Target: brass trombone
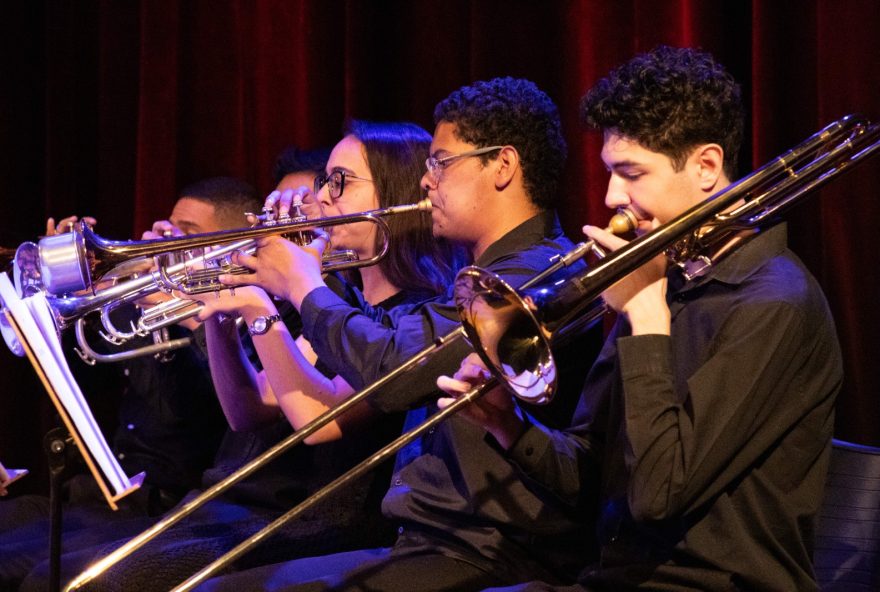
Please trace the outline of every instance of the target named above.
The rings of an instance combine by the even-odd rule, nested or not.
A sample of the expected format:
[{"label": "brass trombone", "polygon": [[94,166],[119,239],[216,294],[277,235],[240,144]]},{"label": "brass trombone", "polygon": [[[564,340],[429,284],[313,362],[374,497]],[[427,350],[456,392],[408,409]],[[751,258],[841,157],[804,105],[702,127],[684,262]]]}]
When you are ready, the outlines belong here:
[{"label": "brass trombone", "polygon": [[500,383],[517,396],[533,402],[549,401],[557,378],[550,343],[557,345],[567,337],[569,328],[595,318],[605,309],[598,303],[602,291],[663,251],[688,274],[700,274],[733,250],[720,248],[743,231],[755,232],[814,190],[880,149],[880,127],[853,115],[830,124],[788,152],[667,223],[619,248],[589,270],[548,286],[544,281],[586,255],[594,246],[585,242],[553,261],[549,267],[515,290],[495,275],[475,267],[466,268],[456,277],[455,298],[463,324],[413,356],[398,368],[319,417],[149,529],[89,567],[67,586],[66,591],[77,590],[209,501],[262,467],[401,375],[424,363],[429,357],[466,335],[494,376],[463,395],[415,429],[409,431],[175,588],[176,592],[193,589],[337,489],[382,463],[411,441]]},{"label": "brass trombone", "polygon": [[688,280],[699,276],[741,246],[764,226],[775,221],[802,198],[880,150],[880,127],[852,114],[827,126],[791,150],[649,233],[635,239],[588,270],[555,285],[533,284],[524,289],[515,290],[492,273],[472,266],[461,271],[456,279],[455,297],[465,334],[494,377],[512,392],[527,391],[532,397],[551,396],[555,381],[555,367],[551,347],[564,342],[571,327],[585,319],[594,319],[604,311],[600,296],[603,291],[663,251],[670,263],[677,266]]}]

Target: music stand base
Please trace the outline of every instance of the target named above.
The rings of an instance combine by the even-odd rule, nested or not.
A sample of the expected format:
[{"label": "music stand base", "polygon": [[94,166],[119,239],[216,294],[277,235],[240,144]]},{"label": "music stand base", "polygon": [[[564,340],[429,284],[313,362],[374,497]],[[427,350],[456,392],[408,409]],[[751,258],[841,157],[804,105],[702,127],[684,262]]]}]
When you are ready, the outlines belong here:
[{"label": "music stand base", "polygon": [[68,456],[76,447],[67,429],[58,427],[49,431],[44,438],[43,444],[47,456],[49,472],[50,539],[49,566],[49,592],[58,592],[60,588],[60,567],[62,536],[62,493],[61,489],[68,460]]}]

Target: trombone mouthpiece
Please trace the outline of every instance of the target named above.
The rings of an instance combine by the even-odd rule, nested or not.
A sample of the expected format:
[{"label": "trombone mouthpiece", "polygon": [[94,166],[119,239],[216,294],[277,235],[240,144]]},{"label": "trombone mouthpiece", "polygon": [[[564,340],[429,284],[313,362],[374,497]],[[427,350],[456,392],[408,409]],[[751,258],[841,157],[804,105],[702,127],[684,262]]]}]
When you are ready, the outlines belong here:
[{"label": "trombone mouthpiece", "polygon": [[418,211],[425,212],[430,212],[432,208],[431,202],[428,198],[425,198],[416,203],[418,207]]},{"label": "trombone mouthpiece", "polygon": [[629,210],[621,208],[617,212],[610,220],[606,230],[616,235],[621,235],[634,230],[637,226],[637,221],[634,214]]}]

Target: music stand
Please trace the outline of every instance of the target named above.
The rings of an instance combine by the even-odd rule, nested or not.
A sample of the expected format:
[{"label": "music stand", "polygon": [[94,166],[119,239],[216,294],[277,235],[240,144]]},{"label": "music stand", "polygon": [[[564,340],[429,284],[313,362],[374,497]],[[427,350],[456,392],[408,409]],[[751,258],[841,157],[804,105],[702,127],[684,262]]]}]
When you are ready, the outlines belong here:
[{"label": "music stand", "polygon": [[145,475],[141,473],[132,478],[127,477],[117,461],[99,428],[65,360],[50,309],[43,292],[21,298],[5,273],[0,273],[0,323],[4,324],[4,336],[9,340],[10,330],[17,341],[9,346],[14,352],[26,355],[47,391],[64,425],[64,429],[54,430],[47,434],[45,442],[50,471],[50,520],[51,524],[50,547],[50,573],[55,579],[51,589],[57,590],[60,582],[60,545],[61,513],[59,483],[69,450],[75,446],[92,474],[111,509],[118,510],[117,502],[141,486]]}]

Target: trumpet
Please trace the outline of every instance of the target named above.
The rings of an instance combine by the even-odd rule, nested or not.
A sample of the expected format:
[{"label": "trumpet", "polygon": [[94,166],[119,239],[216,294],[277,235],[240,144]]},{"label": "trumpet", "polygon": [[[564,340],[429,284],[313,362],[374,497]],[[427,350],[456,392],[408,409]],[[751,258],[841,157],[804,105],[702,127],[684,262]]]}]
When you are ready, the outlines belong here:
[{"label": "trumpet", "polygon": [[550,266],[515,290],[494,274],[476,267],[465,268],[456,278],[454,294],[462,325],[441,337],[399,367],[319,417],[199,496],[88,568],[68,585],[67,592],[79,589],[209,501],[271,461],[400,376],[425,363],[433,355],[466,336],[488,367],[493,377],[464,394],[452,403],[307,499],[178,586],[175,591],[190,590],[211,577],[293,519],[357,477],[377,466],[410,442],[499,384],[529,402],[548,402],[555,386],[555,364],[551,347],[564,342],[573,326],[582,326],[585,318],[594,320],[604,308],[598,303],[601,292],[662,252],[686,273],[702,273],[745,242],[740,240],[731,250],[722,247],[744,231],[758,231],[808,194],[880,150],[880,127],[855,116],[848,116],[824,128],[783,155],[663,225],[618,249],[584,272],[575,273],[565,280],[547,282],[559,271],[586,256],[595,246],[586,241],[553,261]]},{"label": "trumpet", "polygon": [[[53,295],[66,294],[93,288],[93,275],[99,278],[119,265],[145,257],[158,257],[162,264],[157,271],[151,272],[145,280],[159,288],[176,289],[190,293],[200,289],[197,283],[205,277],[193,271],[212,261],[219,261],[228,254],[253,248],[256,240],[264,236],[296,233],[313,232],[319,229],[359,222],[369,222],[377,225],[383,239],[379,252],[369,259],[335,264],[324,271],[336,271],[375,264],[385,256],[389,247],[390,234],[384,217],[407,213],[430,211],[430,202],[426,198],[417,203],[390,207],[354,214],[335,216],[311,220],[295,218],[247,228],[154,240],[114,241],[97,236],[88,226],[80,224],[71,232],[42,239],[39,244],[39,263],[46,291]],[[224,245],[209,252],[180,263],[169,264],[170,253],[190,253],[194,249],[220,244]],[[180,281],[181,275],[192,274],[192,284],[187,284]]]},{"label": "trumpet", "polygon": [[[380,248],[374,256],[362,260],[350,251],[330,252],[322,264],[322,271],[329,272],[374,265],[384,258],[390,246],[390,231],[385,218],[397,215],[430,211],[430,200],[424,199],[416,203],[389,207],[359,213],[308,220],[300,217],[275,221],[264,218],[259,226],[166,239],[131,241],[113,241],[99,237],[87,225],[77,224],[72,232],[44,238],[38,244],[24,243],[18,251],[28,256],[16,257],[21,266],[20,276],[30,278],[29,289],[45,291],[58,331],[64,330],[86,314],[100,310],[108,342],[119,344],[139,334],[136,327],[131,332],[113,327],[108,315],[116,307],[137,301],[153,293],[176,290],[190,295],[222,288],[217,278],[221,273],[246,273],[248,269],[230,264],[230,256],[236,252],[254,253],[257,239],[265,236],[298,234],[304,242],[318,229],[360,222],[374,223],[381,237]],[[113,283],[108,288],[97,288],[93,276]],[[180,321],[183,317],[175,316],[173,321],[163,320],[156,329]],[[213,245],[221,245],[197,255],[192,251]],[[81,351],[95,350],[81,343]],[[132,277],[122,282],[117,279],[123,276]],[[153,257],[152,267],[148,258]]]}]

